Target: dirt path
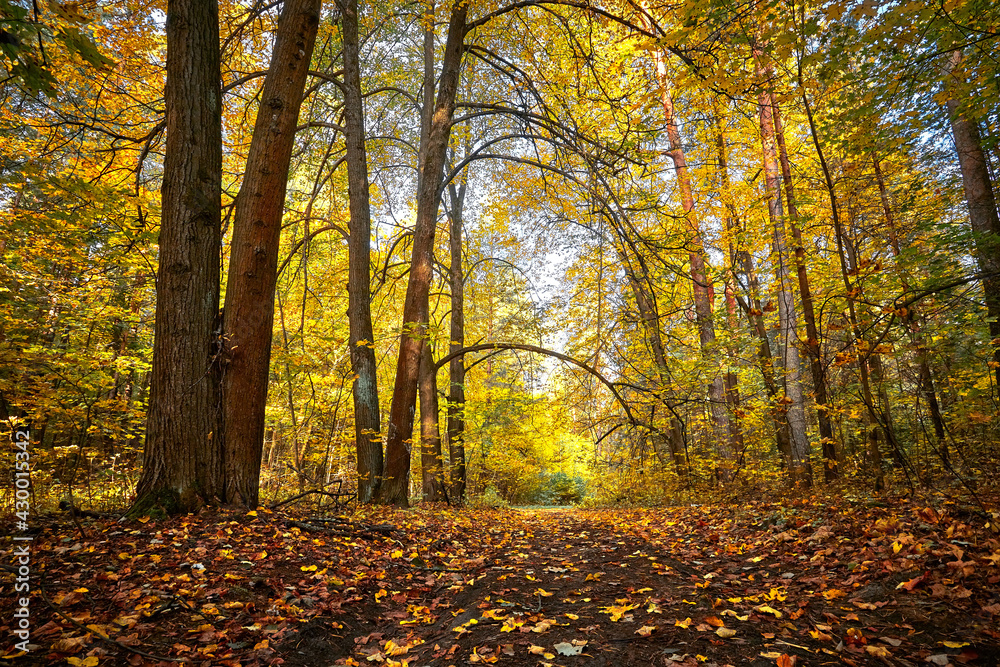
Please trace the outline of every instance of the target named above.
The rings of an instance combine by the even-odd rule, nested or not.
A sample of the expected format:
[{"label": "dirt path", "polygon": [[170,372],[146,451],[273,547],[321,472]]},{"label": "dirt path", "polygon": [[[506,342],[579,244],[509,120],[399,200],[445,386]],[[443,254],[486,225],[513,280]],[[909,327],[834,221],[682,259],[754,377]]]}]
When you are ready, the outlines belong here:
[{"label": "dirt path", "polygon": [[[44,586],[47,601],[32,601],[32,652],[20,664],[238,667],[364,665],[408,667],[490,664],[510,666],[717,666],[866,665],[994,667],[1000,663],[1000,541],[981,515],[948,505],[850,503],[842,498],[815,498],[789,506],[767,503],[646,510],[587,511],[567,509],[471,510],[425,507],[403,511],[369,507],[341,517],[227,511],[122,524],[112,520],[86,520],[86,537],[73,525],[52,520],[34,540],[32,582]],[[13,601],[14,574],[4,571],[0,600]],[[10,638],[13,609],[0,608],[0,631]]]},{"label": "dirt path", "polygon": [[795,526],[786,521],[752,523],[719,509],[664,512],[594,512],[532,509],[509,513],[503,526],[485,532],[493,539],[466,546],[474,555],[460,571],[436,571],[412,565],[387,571],[384,586],[374,593],[378,602],[359,614],[348,613],[335,643],[327,642],[329,627],[305,628],[286,664],[339,664],[460,665],[493,662],[504,665],[735,665],[998,664],[997,638],[979,635],[991,616],[947,599],[922,599],[905,588],[923,586],[923,570],[872,561],[840,562],[837,550],[861,536],[838,535],[834,522]]}]

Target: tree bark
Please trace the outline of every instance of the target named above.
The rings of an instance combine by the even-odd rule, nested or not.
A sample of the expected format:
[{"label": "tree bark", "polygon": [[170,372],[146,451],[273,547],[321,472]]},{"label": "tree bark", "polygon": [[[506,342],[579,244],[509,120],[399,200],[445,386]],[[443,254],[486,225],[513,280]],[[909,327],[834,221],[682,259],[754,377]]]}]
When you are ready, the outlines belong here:
[{"label": "tree bark", "polygon": [[790,437],[789,477],[792,484],[812,485],[809,443],[806,431],[806,423],[800,375],[800,362],[797,344],[797,317],[790,279],[789,262],[780,185],[780,176],[775,145],[775,129],[771,96],[766,88],[767,72],[761,64],[759,50],[755,49],[756,73],[761,86],[758,96],[763,161],[768,211],[773,230],[772,244],[778,293],[777,294],[779,324],[778,347],[784,393],[781,402],[785,405]]},{"label": "tree bark", "polygon": [[189,512],[223,494],[218,373],[215,362],[218,350],[218,332],[221,232],[221,174],[222,162],[220,50],[217,0],[170,0],[166,17],[167,67],[165,102],[167,116],[158,265],[152,372],[143,467],[132,512],[141,513],[158,506],[169,513]]},{"label": "tree bark", "polygon": [[371,224],[368,170],[365,142],[365,126],[363,100],[361,89],[357,0],[338,0],[342,15],[344,75],[344,125],[350,218],[348,249],[348,319],[352,370],[356,376],[352,387],[354,408],[356,461],[358,477],[358,502],[369,503],[376,497],[382,480],[384,460],[381,438],[381,418],[378,394],[377,372],[370,304],[371,256]]},{"label": "tree bark", "polygon": [[260,464],[262,458],[274,312],[274,301],[281,228],[291,155],[302,97],[318,27],[320,0],[286,0],[278,24],[276,41],[262,91],[242,185],[235,204],[232,242],[223,319],[225,356],[223,369],[225,497],[227,503],[253,507],[258,505]]},{"label": "tree bark", "polygon": [[[457,504],[464,503],[466,484],[466,469],[464,439],[465,381],[465,365],[463,356],[457,356],[449,362],[449,394],[447,410],[447,428],[450,466],[451,501]],[[460,186],[448,185],[451,198],[450,217],[450,274],[451,300],[449,352],[454,352],[465,346],[464,308],[463,227],[464,201],[468,183],[463,179]]]},{"label": "tree bark", "polygon": [[421,418],[421,458],[422,480],[422,497],[424,501],[445,501],[443,477],[443,462],[439,424],[439,408],[436,375],[437,371],[433,361],[431,347],[428,343],[424,343],[421,355],[419,387],[419,394]]},{"label": "tree bark", "polygon": [[[990,334],[992,339],[994,375],[996,386],[1000,390],[1000,216],[978,125],[964,114],[955,95],[951,95],[946,104],[959,163],[971,226],[975,236],[976,257],[981,271],[984,275],[983,284]],[[962,55],[957,49],[953,54],[948,68],[949,86],[965,82],[959,80]]]},{"label": "tree bark", "polygon": [[823,362],[811,286],[808,278],[802,233],[799,224],[799,216],[783,124],[780,109],[772,92],[770,96],[772,105],[774,127],[782,176],[784,183],[789,222],[794,243],[794,255],[800,298],[807,337],[805,345],[809,358],[820,437],[824,480],[830,482],[839,476],[835,441],[829,415],[829,402],[825,369]]},{"label": "tree bark", "polygon": [[426,150],[421,150],[418,179],[417,210],[414,232],[412,256],[403,313],[403,321],[389,424],[387,429],[385,479],[376,497],[378,502],[404,507],[408,505],[409,471],[420,357],[428,320],[428,296],[433,274],[433,249],[446,153],[449,142],[462,57],[468,4],[453,5],[445,48],[437,97],[426,142]]},{"label": "tree bark", "polygon": [[[752,255],[744,249],[740,249],[735,239],[743,227],[731,202],[727,202],[726,230],[730,241],[729,246],[730,262],[733,273],[742,272],[747,282],[747,294],[749,302],[742,300],[734,291],[732,296],[747,315],[751,336],[759,338],[759,342],[757,354],[759,367],[767,394],[774,405],[771,411],[771,417],[774,428],[776,444],[783,457],[788,458],[791,450],[790,437],[786,419],[780,416],[783,412],[777,402],[779,398],[777,385],[774,375],[774,363],[763,317],[759,281],[756,272]],[[721,124],[721,116],[716,112],[716,144],[719,173],[723,192],[730,192],[731,186],[728,168],[727,143]]]},{"label": "tree bark", "polygon": [[702,354],[712,367],[713,375],[708,387],[708,395],[713,437],[719,455],[723,463],[723,480],[728,481],[731,473],[725,472],[726,466],[731,466],[734,459],[735,444],[732,440],[723,378],[718,372],[718,355],[713,317],[712,290],[706,274],[704,246],[702,240],[699,218],[695,210],[693,191],[672,98],[669,91],[664,53],[658,49],[654,51],[662,107],[666,118],[666,126],[670,150],[669,154],[674,166],[681,196],[682,207],[685,213],[686,239],[696,317]]}]

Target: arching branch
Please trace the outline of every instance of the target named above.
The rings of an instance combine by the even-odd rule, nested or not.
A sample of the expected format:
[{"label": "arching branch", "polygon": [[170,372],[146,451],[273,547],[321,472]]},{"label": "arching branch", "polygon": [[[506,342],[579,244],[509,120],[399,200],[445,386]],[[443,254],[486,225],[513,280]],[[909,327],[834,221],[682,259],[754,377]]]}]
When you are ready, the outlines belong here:
[{"label": "arching branch", "polygon": [[444,356],[435,363],[435,371],[455,358],[473,352],[487,350],[521,350],[549,356],[577,366],[595,377],[611,391],[615,398],[625,411],[630,422],[634,425],[640,424],[633,415],[629,406],[619,392],[615,384],[608,380],[605,376],[588,364],[567,355],[537,346],[517,343],[483,343],[458,349]]}]

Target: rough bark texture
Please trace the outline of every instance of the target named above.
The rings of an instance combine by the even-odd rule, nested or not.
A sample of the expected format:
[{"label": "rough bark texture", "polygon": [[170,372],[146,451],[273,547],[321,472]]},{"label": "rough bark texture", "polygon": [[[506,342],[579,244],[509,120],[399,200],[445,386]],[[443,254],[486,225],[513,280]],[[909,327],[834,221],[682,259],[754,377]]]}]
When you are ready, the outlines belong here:
[{"label": "rough bark texture", "polygon": [[[976,256],[981,271],[984,275],[983,284],[990,332],[994,350],[993,357],[996,386],[1000,388],[1000,217],[978,126],[975,121],[967,117],[961,110],[957,99],[953,96],[946,102],[961,172],[971,227],[975,234]],[[950,84],[960,77],[961,51],[954,51],[949,69]]]},{"label": "rough bark texture", "polygon": [[[449,367],[449,393],[447,411],[447,427],[450,469],[451,501],[460,505],[464,500],[466,485],[466,471],[464,442],[465,376],[464,358],[460,356],[451,360]],[[450,218],[450,274],[451,300],[449,353],[465,347],[464,310],[463,230],[463,216],[466,181],[463,180],[459,189],[450,184],[451,203]]]},{"label": "rough bark texture", "polygon": [[320,0],[286,0],[278,25],[276,41],[262,91],[242,185],[235,204],[233,234],[224,313],[225,364],[223,374],[226,502],[254,508],[258,504],[259,476],[263,446],[280,234],[291,154],[303,92],[318,27]]},{"label": "rough bark texture", "polygon": [[377,365],[373,344],[373,330],[370,305],[371,251],[371,226],[368,169],[365,142],[365,127],[360,72],[357,0],[341,0],[339,4],[342,12],[344,75],[344,127],[350,215],[348,290],[348,315],[352,370],[356,376],[353,389],[359,503],[369,503],[375,498],[382,480],[384,461],[381,438],[381,419],[378,396]]},{"label": "rough bark texture", "polygon": [[442,64],[438,93],[426,143],[426,150],[421,150],[417,212],[414,230],[412,257],[403,312],[403,321],[389,424],[387,429],[385,478],[377,496],[378,503],[408,506],[409,473],[420,357],[428,320],[428,296],[433,274],[433,249],[447,147],[449,142],[462,57],[468,4],[453,5]]},{"label": "rough bark texture", "polygon": [[[762,88],[758,96],[763,161],[768,211],[773,230],[772,254],[774,258],[779,322],[777,345],[785,396],[781,400],[785,405],[790,437],[789,479],[794,484],[812,485],[809,442],[807,437],[803,395],[800,378],[800,362],[797,344],[797,316],[790,278],[789,261],[780,184],[780,175],[775,145],[775,132],[770,94]],[[766,78],[764,70],[758,63],[757,70],[758,79],[763,82]]]},{"label": "rough bark texture", "polygon": [[167,69],[165,100],[167,117],[153,355],[150,397],[142,475],[137,485],[134,512],[142,512],[158,505],[168,512],[186,512],[221,495],[222,458],[218,434],[220,395],[214,361],[217,351],[221,232],[221,100],[218,7],[216,0],[171,0],[166,11]]},{"label": "rough bark texture", "polygon": [[804,346],[809,358],[820,437],[824,479],[828,482],[838,478],[838,466],[835,441],[829,414],[829,403],[825,368],[822,358],[811,287],[809,282],[805,259],[805,253],[790,162],[780,110],[772,92],[771,97],[774,126],[782,177],[784,182],[788,216],[794,243],[794,257],[800,297],[807,338]]},{"label": "rough bark texture", "polygon": [[[701,235],[700,222],[695,209],[692,185],[681,140],[679,128],[668,86],[666,67],[662,51],[656,50],[654,54],[662,105],[666,118],[666,126],[670,149],[669,155],[674,165],[683,209],[685,213],[686,237],[696,317],[702,354],[716,371],[718,357],[712,307],[711,287],[706,276],[705,253]],[[735,446],[731,438],[730,428],[723,377],[716,372],[713,376],[708,387],[708,392],[713,438],[717,450],[725,465],[731,465],[734,459]],[[724,472],[723,479],[728,480],[729,474]]]},{"label": "rough bark texture", "polygon": [[422,497],[424,501],[445,501],[445,494],[443,480],[443,462],[438,414],[439,409],[436,378],[437,370],[433,362],[431,346],[425,343],[421,355],[419,390],[421,421],[421,457],[422,479]]}]

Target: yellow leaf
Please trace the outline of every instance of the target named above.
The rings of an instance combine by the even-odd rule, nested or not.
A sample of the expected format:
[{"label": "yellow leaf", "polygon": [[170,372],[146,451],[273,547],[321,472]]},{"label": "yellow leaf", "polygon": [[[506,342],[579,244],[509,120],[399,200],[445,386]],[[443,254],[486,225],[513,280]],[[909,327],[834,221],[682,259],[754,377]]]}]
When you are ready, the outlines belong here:
[{"label": "yellow leaf", "polygon": [[554,595],[554,593],[545,591],[545,590],[540,588],[535,590],[535,594],[539,596],[545,597],[549,597]]},{"label": "yellow leaf", "polygon": [[266,639],[259,642],[254,646],[254,650],[258,650],[265,649],[269,648],[269,640]]},{"label": "yellow leaf", "polygon": [[634,632],[643,637],[648,637],[656,630],[656,626],[643,626]]},{"label": "yellow leaf", "polygon": [[689,617],[684,620],[675,622],[675,626],[684,629],[688,629],[692,622],[692,619]]},{"label": "yellow leaf", "polygon": [[956,649],[971,645],[967,642],[943,641],[942,643],[945,647],[952,648]]},{"label": "yellow leaf", "polygon": [[77,667],[96,667],[99,663],[99,658],[95,656],[89,656],[83,659],[72,657],[67,658],[68,664]]},{"label": "yellow leaf", "polygon": [[755,610],[762,613],[768,613],[773,614],[777,618],[781,618],[783,613],[767,605],[762,605],[760,606],[754,607]]},{"label": "yellow leaf", "polygon": [[719,627],[716,631],[716,635],[724,639],[733,637],[737,634],[736,630],[724,627]]}]

